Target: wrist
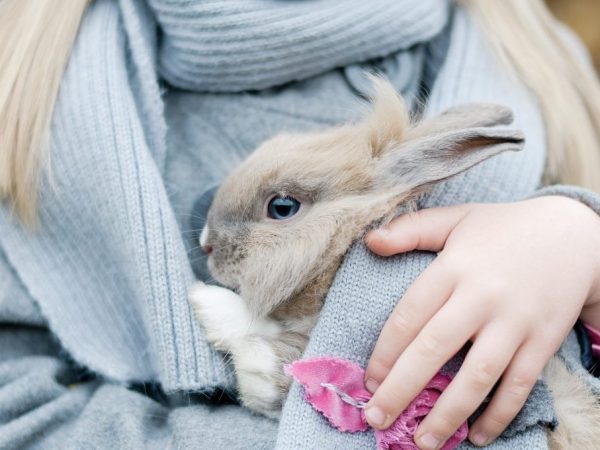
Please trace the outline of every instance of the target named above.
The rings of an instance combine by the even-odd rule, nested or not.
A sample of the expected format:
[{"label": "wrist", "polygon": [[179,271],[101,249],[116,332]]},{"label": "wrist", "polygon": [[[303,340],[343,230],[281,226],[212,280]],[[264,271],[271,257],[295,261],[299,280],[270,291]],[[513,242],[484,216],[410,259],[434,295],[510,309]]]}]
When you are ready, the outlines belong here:
[{"label": "wrist", "polygon": [[549,202],[551,209],[560,208],[561,214],[568,221],[570,232],[579,237],[573,242],[579,242],[576,246],[580,258],[584,258],[588,262],[584,265],[587,269],[588,291],[580,316],[582,320],[600,328],[600,216],[590,207],[574,198],[561,195],[538,196],[538,200]]},{"label": "wrist", "polygon": [[590,283],[588,295],[583,308],[582,316],[586,310],[586,315],[593,316],[600,314],[600,216],[591,208],[578,200],[565,196],[553,196],[554,199],[562,203],[561,208],[564,215],[569,218],[573,226],[573,233],[577,233],[581,239],[581,252],[580,257],[588,259],[590,271],[589,274]]}]

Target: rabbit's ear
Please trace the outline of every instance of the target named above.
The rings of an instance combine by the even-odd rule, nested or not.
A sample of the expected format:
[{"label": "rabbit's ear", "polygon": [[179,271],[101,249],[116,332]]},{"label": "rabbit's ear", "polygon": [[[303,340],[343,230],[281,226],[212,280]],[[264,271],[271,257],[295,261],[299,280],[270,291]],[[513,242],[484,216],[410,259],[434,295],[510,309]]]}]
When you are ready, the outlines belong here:
[{"label": "rabbit's ear", "polygon": [[411,136],[430,136],[443,133],[448,131],[482,127],[490,127],[500,125],[508,125],[513,122],[513,114],[510,109],[501,105],[482,103],[469,103],[459,105],[451,108],[443,112],[439,115],[431,119],[425,120],[420,123],[411,130]]},{"label": "rabbit's ear", "polygon": [[395,89],[389,82],[382,78],[377,76],[370,76],[373,85],[374,93],[372,100],[372,111],[364,120],[363,125],[366,129],[369,138],[369,142],[373,157],[378,157],[388,149],[391,144],[403,140],[410,127],[410,116],[408,107],[405,102]]},{"label": "rabbit's ear", "polygon": [[[468,122],[466,117],[447,117],[445,121],[428,124],[428,129],[416,130],[416,137],[409,136],[407,140],[391,148],[377,161],[376,172],[376,187],[382,189],[400,189],[404,192],[426,185],[440,181],[460,173],[489,158],[505,151],[518,151],[524,147],[525,140],[522,132],[514,130],[487,128],[482,126],[454,129],[455,125],[475,122],[477,125],[499,123],[480,116],[480,119]],[[419,131],[426,130],[428,134],[422,135]]]}]

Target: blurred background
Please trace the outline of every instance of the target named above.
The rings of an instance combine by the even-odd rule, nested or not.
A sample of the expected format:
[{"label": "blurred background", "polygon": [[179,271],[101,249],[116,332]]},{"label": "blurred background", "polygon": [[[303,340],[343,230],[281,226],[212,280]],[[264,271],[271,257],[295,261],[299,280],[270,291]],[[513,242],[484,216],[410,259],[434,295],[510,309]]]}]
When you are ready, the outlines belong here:
[{"label": "blurred background", "polygon": [[597,71],[600,71],[600,0],[546,0],[548,4],[558,18],[576,31],[588,47],[593,56]]}]

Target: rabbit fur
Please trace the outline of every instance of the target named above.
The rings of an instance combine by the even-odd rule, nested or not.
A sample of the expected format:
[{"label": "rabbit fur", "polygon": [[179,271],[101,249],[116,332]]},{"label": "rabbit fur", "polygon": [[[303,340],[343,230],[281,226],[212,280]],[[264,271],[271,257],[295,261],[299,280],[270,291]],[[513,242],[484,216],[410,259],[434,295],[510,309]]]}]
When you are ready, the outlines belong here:
[{"label": "rabbit fur", "polygon": [[[400,207],[413,201],[431,185],[455,175],[501,152],[522,150],[524,143],[522,132],[494,127],[512,123],[512,112],[505,107],[488,104],[469,104],[455,107],[432,119],[413,121],[404,102],[391,85],[379,78],[373,78],[375,94],[371,111],[363,121],[313,133],[281,134],[262,144],[221,185],[210,208],[200,241],[203,248],[212,248],[208,263],[210,274],[225,288],[198,283],[190,290],[190,300],[210,342],[219,350],[228,354],[235,368],[241,402],[249,409],[273,418],[279,414],[291,381],[283,372],[283,366],[301,357],[328,290],[347,250],[375,222],[391,220]],[[300,210],[291,219],[280,221],[267,217],[267,205],[272,196],[291,197],[300,200]],[[553,370],[559,379],[569,377],[570,373]]]}]

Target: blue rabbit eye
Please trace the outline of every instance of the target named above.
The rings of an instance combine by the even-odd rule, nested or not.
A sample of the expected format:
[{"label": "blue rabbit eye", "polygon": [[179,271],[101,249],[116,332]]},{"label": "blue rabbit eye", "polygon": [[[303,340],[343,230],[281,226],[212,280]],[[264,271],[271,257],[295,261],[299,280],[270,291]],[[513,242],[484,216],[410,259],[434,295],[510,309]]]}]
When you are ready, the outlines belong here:
[{"label": "blue rabbit eye", "polygon": [[298,200],[292,197],[286,196],[276,196],[270,200],[267,209],[267,213],[269,218],[277,220],[285,220],[290,218],[293,216],[299,211],[301,204]]}]

